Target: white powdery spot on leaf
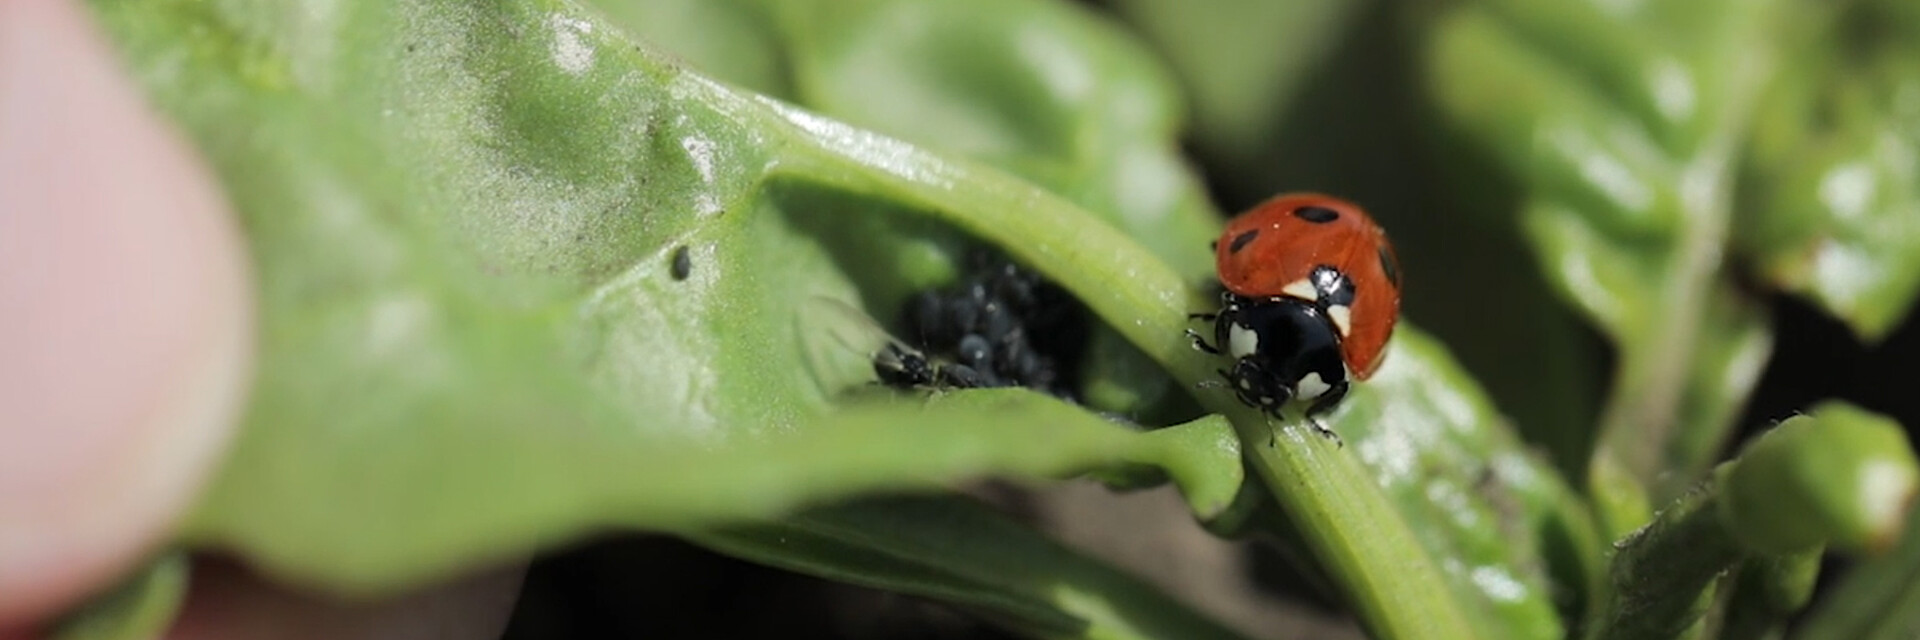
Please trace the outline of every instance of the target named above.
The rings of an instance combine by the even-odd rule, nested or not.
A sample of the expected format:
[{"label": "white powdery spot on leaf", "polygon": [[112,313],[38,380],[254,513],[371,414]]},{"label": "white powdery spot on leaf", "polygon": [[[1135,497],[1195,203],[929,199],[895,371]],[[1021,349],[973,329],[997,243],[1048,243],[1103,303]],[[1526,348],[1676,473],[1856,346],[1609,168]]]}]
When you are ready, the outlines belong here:
[{"label": "white powdery spot on leaf", "polygon": [[697,136],[689,136],[681,139],[681,144],[705,186],[695,197],[698,210],[703,214],[714,215],[721,213],[721,205],[713,190],[716,181],[715,162],[716,145],[710,140]]},{"label": "white powdery spot on leaf", "polygon": [[592,33],[593,24],[585,20],[562,15],[550,16],[547,23],[553,34],[552,56],[556,65],[570,74],[579,75],[587,71],[594,64],[594,50],[584,41],[582,36]]},{"label": "white powdery spot on leaf", "polygon": [[1378,485],[1387,487],[1413,481],[1413,475],[1417,465],[1417,454],[1415,443],[1403,432],[1388,430],[1358,444],[1356,452],[1374,474]]},{"label": "white powdery spot on leaf", "polygon": [[1496,566],[1485,565],[1474,568],[1470,574],[1470,578],[1477,587],[1491,599],[1500,602],[1519,602],[1526,596],[1527,587],[1504,568]]},{"label": "white powdery spot on leaf", "polygon": [[1469,494],[1456,484],[1439,479],[1428,480],[1424,493],[1426,498],[1453,522],[1454,526],[1462,530],[1473,531],[1482,528],[1480,512]]}]

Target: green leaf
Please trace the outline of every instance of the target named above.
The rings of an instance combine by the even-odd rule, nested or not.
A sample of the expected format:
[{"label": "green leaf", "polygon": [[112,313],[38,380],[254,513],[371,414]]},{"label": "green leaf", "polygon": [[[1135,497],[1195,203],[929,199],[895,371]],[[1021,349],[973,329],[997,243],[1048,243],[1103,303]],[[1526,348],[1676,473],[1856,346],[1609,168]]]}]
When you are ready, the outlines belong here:
[{"label": "green leaf", "polygon": [[1487,0],[1462,6],[1440,19],[1431,52],[1431,82],[1445,112],[1523,185],[1522,222],[1541,267],[1565,299],[1596,323],[1618,345],[1620,360],[1601,427],[1601,443],[1624,469],[1663,496],[1673,496],[1711,460],[1768,354],[1770,328],[1738,299],[1722,265],[1733,219],[1735,174],[1756,103],[1781,53],[1772,35],[1789,17],[1785,3],[1718,0],[1619,7],[1545,0]]},{"label": "green leaf", "polygon": [[972,502],[949,498],[872,499],[805,512],[779,523],[732,526],[688,535],[698,543],[738,557],[844,581],[956,602],[1014,622],[1015,627],[1039,638],[1232,638],[1236,635],[1191,613],[1136,580],[1081,556]]},{"label": "green leaf", "polygon": [[[1144,436],[1027,392],[953,394],[928,404],[904,398],[833,412],[827,400],[872,378],[866,352],[841,340],[845,318],[815,312],[817,298],[854,299],[847,273],[880,296],[940,280],[943,229],[929,222],[935,209],[1020,238],[1061,238],[1071,228],[1106,261],[1080,259],[1079,287],[1113,291],[1096,310],[1132,309],[1113,262],[1151,269],[1156,261],[1062,200],[991,171],[946,163],[899,143],[722,88],[653,56],[564,4],[343,4],[264,19],[256,6],[186,3],[102,3],[100,11],[161,103],[183,121],[220,171],[249,230],[262,288],[262,376],[238,448],[189,524],[189,540],[235,549],[278,578],[348,594],[386,593],[611,526],[682,530],[772,516],[838,496],[877,490],[934,490],[956,479],[991,473],[1060,475],[1108,464],[1162,464],[1202,511],[1226,508],[1243,474],[1221,424]],[[1030,591],[999,594],[1016,626],[1042,624]],[[692,268],[683,281],[668,266],[684,246]],[[1191,618],[1174,605],[1156,602],[1148,617]],[[1139,597],[1098,592],[1121,581],[1084,585],[1081,597]],[[1046,267],[1075,263],[1039,244]]]},{"label": "green leaf", "polygon": [[1791,417],[1745,446],[1736,465],[1722,473],[1720,511],[1728,529],[1747,547],[1759,552],[1775,555],[1802,552],[1827,544],[1844,551],[1884,549],[1897,540],[1916,491],[1920,491],[1920,465],[1898,422],[1837,402],[1828,402],[1813,409],[1811,414]]},{"label": "green leaf", "polygon": [[[238,2],[100,2],[97,10],[158,104],[178,118],[219,171],[250,235],[261,303],[260,376],[237,448],[186,527],[190,541],[236,549],[279,578],[349,593],[388,592],[611,525],[672,529],[779,514],[804,504],[875,489],[928,489],[987,472],[1051,476],[1113,463],[1159,461],[1197,496],[1234,496],[1239,478],[1214,441],[1185,463],[1164,436],[1144,436],[1030,393],[957,394],[923,408],[913,399],[835,413],[829,400],[872,379],[866,353],[833,342],[844,319],[815,312],[818,298],[856,299],[848,274],[897,291],[939,279],[937,218],[989,235],[1083,294],[1101,315],[1117,319],[1172,305],[1186,289],[1149,254],[1063,199],[990,169],[942,160],[904,144],[716,85],[650,53],[566,3],[344,3],[300,11]],[[870,253],[844,250],[877,230],[921,240]],[[692,268],[685,281],[674,278],[668,264],[686,246]],[[1176,331],[1160,346],[1185,350]],[[1195,469],[1222,478],[1194,484]]]},{"label": "green leaf", "polygon": [[1184,275],[1210,274],[1212,255],[1205,248],[1218,232],[1218,217],[1179,154],[1178,136],[1183,114],[1164,66],[1117,30],[1070,3],[1018,0],[954,3],[905,0],[604,0],[597,3],[616,25],[686,58],[693,66],[718,79],[738,83],[845,122],[942,153],[970,158],[1012,172],[1071,200],[1123,230]]},{"label": "green leaf", "polygon": [[1598,607],[1587,622],[1583,635],[1587,640],[1658,638],[1675,638],[1694,629],[1713,600],[1719,577],[1745,556],[1716,515],[1717,494],[1712,487],[1695,487],[1655,516],[1652,522],[1616,544],[1616,551],[1609,569],[1609,585]]},{"label": "green leaf", "polygon": [[[1737,459],[1720,465],[1711,481],[1700,484],[1658,514],[1651,523],[1617,543],[1605,596],[1584,634],[1592,639],[1672,637],[1697,626],[1729,569],[1744,562],[1755,585],[1734,585],[1733,603],[1747,597],[1779,615],[1805,603],[1823,544],[1851,551],[1883,549],[1903,533],[1917,476],[1914,454],[1897,424],[1836,402],[1816,408],[1814,415],[1792,418],[1748,445]],[[1733,616],[1736,631],[1751,634],[1768,621],[1749,610]]]},{"label": "green leaf", "polygon": [[1198,2],[1171,3],[1142,0],[1112,0],[1106,3],[1155,47],[1180,76],[1192,104],[1194,141],[1206,154],[1219,158],[1223,169],[1251,171],[1285,152],[1280,129],[1300,90],[1331,53],[1363,4],[1352,0],[1315,0],[1277,3],[1242,0],[1205,0]]},{"label": "green leaf", "polygon": [[186,598],[190,571],[190,559],[185,552],[169,551],[163,553],[109,591],[95,597],[54,624],[48,637],[58,640],[133,640],[158,637],[167,630]]},{"label": "green leaf", "polygon": [[1868,340],[1880,340],[1906,316],[1920,287],[1920,106],[1911,98],[1920,88],[1920,15],[1898,0],[1811,4],[1808,17],[1792,35],[1800,53],[1783,63],[1757,117],[1745,182],[1750,186],[1739,210],[1736,241],[1755,261],[1755,269],[1774,285],[1810,298]]},{"label": "green leaf", "polygon": [[[1566,635],[1554,605],[1557,590],[1585,596],[1600,572],[1596,533],[1580,499],[1549,466],[1525,449],[1502,418],[1443,347],[1422,332],[1402,326],[1396,333],[1382,371],[1352,391],[1345,407],[1334,415],[1333,424],[1348,440],[1347,449],[1364,465],[1373,484],[1380,487],[1439,567],[1459,600],[1476,615],[1481,637],[1556,638]],[[1563,553],[1549,561],[1549,546]],[[1576,611],[1585,604],[1568,603]]]},{"label": "green leaf", "polygon": [[[1197,279],[1210,272],[1212,255],[1205,247],[1217,232],[1218,216],[1179,154],[1177,136],[1181,113],[1163,68],[1122,34],[1066,3],[1028,0],[943,3],[906,0],[622,0],[597,3],[621,27],[677,53],[704,72],[855,125],[945,153],[967,157],[1019,175],[1068,198],[1132,236],[1181,273]],[[1082,397],[1093,408],[1144,418],[1186,419],[1193,408],[1150,359],[1100,326],[1082,365]],[[875,309],[898,309],[901,290],[862,281]],[[881,239],[850,254],[887,253],[897,234],[862,232],[847,235]]]}]

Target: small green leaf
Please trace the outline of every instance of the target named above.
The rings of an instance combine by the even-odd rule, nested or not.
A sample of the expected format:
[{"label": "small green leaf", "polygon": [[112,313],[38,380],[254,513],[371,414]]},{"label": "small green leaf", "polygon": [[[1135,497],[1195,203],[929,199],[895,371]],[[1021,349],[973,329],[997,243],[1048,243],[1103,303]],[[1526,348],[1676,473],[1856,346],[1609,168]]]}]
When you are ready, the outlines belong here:
[{"label": "small green leaf", "polygon": [[156,557],[143,568],[123,579],[122,583],[71,612],[55,623],[48,637],[57,640],[135,640],[158,637],[168,629],[186,598],[189,583],[190,559],[184,551],[168,551]]},{"label": "small green leaf", "polygon": [[1728,640],[1757,640],[1783,637],[1784,626],[1811,600],[1820,572],[1820,566],[1824,549],[1817,549],[1781,556],[1750,557],[1738,567],[1732,592],[1724,603],[1724,619],[1719,637]]},{"label": "small green leaf", "polygon": [[1716,495],[1712,487],[1696,487],[1656,515],[1651,523],[1619,542],[1608,573],[1608,587],[1598,607],[1588,619],[1583,637],[1592,640],[1659,638],[1679,637],[1695,627],[1712,602],[1718,578],[1743,557],[1743,551],[1734,543],[1716,515]]},{"label": "small green leaf", "polygon": [[[1711,481],[1699,484],[1655,516],[1653,522],[1618,542],[1609,573],[1609,589],[1583,635],[1590,639],[1672,637],[1697,627],[1726,571],[1743,562],[1757,573],[1758,587],[1734,587],[1736,600],[1744,590],[1775,612],[1800,607],[1810,591],[1820,545],[1830,543],[1842,549],[1877,549],[1902,534],[1916,477],[1914,456],[1897,424],[1842,404],[1832,403],[1785,422],[1748,445],[1737,459],[1720,465]],[[1742,634],[1764,629],[1767,621],[1742,613],[1732,619]],[[1754,560],[1761,555],[1774,558],[1770,563]]]},{"label": "small green leaf", "polygon": [[1144,435],[1136,460],[1165,470],[1179,487],[1197,518],[1203,521],[1210,521],[1222,516],[1233,504],[1242,491],[1245,475],[1240,442],[1230,423],[1223,416],[1209,415],[1189,423],[1155,430]]},{"label": "small green leaf", "polygon": [[1727,527],[1743,544],[1758,552],[1773,555],[1801,552],[1824,544],[1845,551],[1884,549],[1898,539],[1916,490],[1920,488],[1920,467],[1899,423],[1835,401],[1784,421],[1746,446],[1733,466],[1722,472],[1720,512]]}]

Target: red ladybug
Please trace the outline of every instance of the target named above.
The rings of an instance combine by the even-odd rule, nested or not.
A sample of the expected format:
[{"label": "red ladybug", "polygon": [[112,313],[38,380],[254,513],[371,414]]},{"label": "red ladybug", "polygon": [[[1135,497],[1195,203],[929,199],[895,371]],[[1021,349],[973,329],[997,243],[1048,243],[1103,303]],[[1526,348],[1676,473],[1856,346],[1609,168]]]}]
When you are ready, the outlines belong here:
[{"label": "red ladybug", "polygon": [[1358,205],[1330,196],[1306,193],[1282,195],[1266,201],[1230,222],[1215,246],[1219,279],[1224,288],[1220,312],[1193,316],[1215,323],[1215,345],[1208,345],[1195,334],[1195,346],[1211,353],[1224,352],[1235,360],[1232,368],[1220,372],[1242,400],[1279,418],[1279,409],[1293,400],[1311,401],[1306,415],[1311,419],[1334,408],[1346,394],[1350,380],[1366,380],[1378,368],[1397,319],[1401,284],[1397,258],[1384,232]]}]

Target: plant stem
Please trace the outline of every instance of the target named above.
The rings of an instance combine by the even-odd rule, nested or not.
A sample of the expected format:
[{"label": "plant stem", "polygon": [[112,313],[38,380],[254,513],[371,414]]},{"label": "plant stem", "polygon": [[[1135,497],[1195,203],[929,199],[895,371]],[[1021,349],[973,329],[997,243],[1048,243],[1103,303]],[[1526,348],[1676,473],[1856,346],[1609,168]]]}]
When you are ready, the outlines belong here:
[{"label": "plant stem", "polygon": [[1717,514],[1717,490],[1704,485],[1688,492],[1655,517],[1654,521],[1620,543],[1609,571],[1609,588],[1583,634],[1587,640],[1626,640],[1642,638],[1669,638],[1681,635],[1697,622],[1711,600],[1716,579],[1745,555],[1721,524]]},{"label": "plant stem", "polygon": [[1904,534],[1896,547],[1882,557],[1861,564],[1842,581],[1806,618],[1793,636],[1795,640],[1892,640],[1898,638],[1913,638],[1920,634],[1920,509],[1911,509]]},{"label": "plant stem", "polygon": [[1749,558],[1740,567],[1732,592],[1726,600],[1724,625],[1718,636],[1724,640],[1758,640],[1781,637],[1787,620],[1810,600],[1818,577],[1823,548],[1816,548],[1805,552],[1781,556],[1758,556]]}]

